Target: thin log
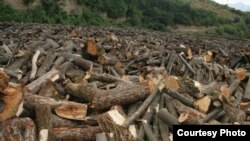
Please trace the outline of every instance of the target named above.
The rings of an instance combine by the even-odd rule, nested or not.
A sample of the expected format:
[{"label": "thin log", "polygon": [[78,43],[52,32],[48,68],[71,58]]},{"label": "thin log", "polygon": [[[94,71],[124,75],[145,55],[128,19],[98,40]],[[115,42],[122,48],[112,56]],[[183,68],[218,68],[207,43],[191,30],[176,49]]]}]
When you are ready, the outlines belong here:
[{"label": "thin log", "polygon": [[159,127],[161,138],[162,141],[169,141],[169,135],[170,137],[169,133],[170,134],[169,132],[169,128],[163,121],[159,120]]},{"label": "thin log", "polygon": [[170,75],[171,73],[174,61],[176,60],[177,56],[175,49],[174,51],[173,49],[170,53],[169,61],[168,61],[166,69],[167,70]]},{"label": "thin log", "polygon": [[37,50],[32,59],[32,70],[31,71],[30,78],[29,78],[31,81],[35,79],[37,71],[37,61],[39,56],[41,52],[38,50]]},{"label": "thin log", "polygon": [[176,91],[173,90],[169,88],[164,88],[163,91],[172,97],[180,101],[186,105],[190,107],[193,107],[194,105],[194,100],[188,98],[182,95]]},{"label": "thin log", "polygon": [[46,54],[46,58],[44,60],[42,64],[37,71],[36,77],[38,78],[40,77],[48,71],[50,70],[51,66],[52,66],[54,61],[57,56],[54,54],[50,52],[47,52]]},{"label": "thin log", "polygon": [[155,136],[149,124],[144,122],[141,124],[143,124],[144,130],[146,134],[149,141],[158,141],[158,140]]},{"label": "thin log", "polygon": [[173,126],[174,125],[179,125],[179,123],[177,119],[172,115],[168,112],[166,108],[162,108],[159,112],[158,115],[159,119],[169,126],[171,129]]},{"label": "thin log", "polygon": [[230,96],[233,94],[240,84],[242,82],[239,80],[235,79],[230,85],[228,89],[229,95]]},{"label": "thin log", "polygon": [[[142,121],[147,121],[145,122],[150,123],[152,119],[154,113],[153,111],[154,109],[157,105],[161,97],[159,96],[161,95],[157,95],[147,109],[147,110],[146,114],[142,117]],[[141,125],[139,131],[137,135],[137,140],[139,140],[139,141],[143,140],[145,134],[144,130],[143,125]],[[138,106],[137,110],[139,108]]]},{"label": "thin log", "polygon": [[181,54],[178,54],[179,57],[183,62],[195,76],[196,72],[191,66],[183,57]]},{"label": "thin log", "polygon": [[212,119],[218,114],[222,111],[224,110],[222,108],[218,108],[208,114],[203,118],[202,123],[206,123],[208,121]]}]

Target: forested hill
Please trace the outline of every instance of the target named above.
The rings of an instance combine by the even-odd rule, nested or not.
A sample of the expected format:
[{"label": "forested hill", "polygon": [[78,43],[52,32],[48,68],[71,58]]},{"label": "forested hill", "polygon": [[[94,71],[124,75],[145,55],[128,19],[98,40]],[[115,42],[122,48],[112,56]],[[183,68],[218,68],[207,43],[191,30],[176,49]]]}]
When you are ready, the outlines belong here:
[{"label": "forested hill", "polygon": [[163,31],[174,31],[178,26],[193,27],[202,27],[206,29],[202,32],[209,34],[238,37],[245,37],[250,38],[250,14],[241,12],[231,8],[217,4],[210,0],[22,0],[0,0],[0,21],[34,22],[47,23],[57,23],[81,25],[102,26],[136,27],[145,28]]}]

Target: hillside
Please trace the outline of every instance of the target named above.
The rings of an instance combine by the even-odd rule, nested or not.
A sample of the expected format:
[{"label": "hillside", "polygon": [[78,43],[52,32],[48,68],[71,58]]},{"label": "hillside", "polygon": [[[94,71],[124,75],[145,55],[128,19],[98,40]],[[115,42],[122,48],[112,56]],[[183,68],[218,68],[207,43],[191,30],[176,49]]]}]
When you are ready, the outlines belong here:
[{"label": "hillside", "polygon": [[[189,32],[194,31],[203,34],[219,35],[226,36],[245,37],[250,38],[250,33],[249,28],[250,18],[249,14],[224,6],[217,4],[210,0],[139,0],[135,1],[131,0],[119,0],[121,1],[113,0],[24,0],[20,1],[16,0],[0,0],[0,7],[3,11],[0,13],[1,21],[33,22],[48,23],[52,24],[56,23],[93,26],[108,26],[131,27],[144,28],[163,31],[187,31]],[[202,30],[192,30],[193,27]],[[185,27],[185,29],[179,28],[180,27]]]}]

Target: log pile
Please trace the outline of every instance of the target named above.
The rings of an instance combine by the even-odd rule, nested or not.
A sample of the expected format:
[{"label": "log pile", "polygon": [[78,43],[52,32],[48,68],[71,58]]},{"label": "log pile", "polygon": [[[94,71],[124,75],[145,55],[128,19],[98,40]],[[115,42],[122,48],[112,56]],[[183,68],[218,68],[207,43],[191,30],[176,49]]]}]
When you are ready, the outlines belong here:
[{"label": "log pile", "polygon": [[1,140],[9,141],[13,140],[42,141],[90,141],[94,140],[117,141],[137,140],[166,141],[171,139],[173,125],[184,124],[250,124],[250,49],[249,51],[250,41],[246,40],[238,40],[218,39],[207,37],[191,36],[131,29],[95,28],[86,28],[73,26],[34,24],[0,23],[0,136]]}]

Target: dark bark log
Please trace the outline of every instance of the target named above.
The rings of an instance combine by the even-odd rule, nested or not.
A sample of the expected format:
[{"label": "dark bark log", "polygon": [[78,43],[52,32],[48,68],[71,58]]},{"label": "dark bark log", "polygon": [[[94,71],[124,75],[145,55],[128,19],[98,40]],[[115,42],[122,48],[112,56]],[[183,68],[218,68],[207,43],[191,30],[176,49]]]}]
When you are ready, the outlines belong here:
[{"label": "dark bark log", "polygon": [[149,124],[147,123],[142,123],[143,125],[144,130],[149,141],[157,141],[158,140],[155,136],[155,135],[152,130]]},{"label": "dark bark log", "polygon": [[36,130],[36,126],[34,122],[29,118],[16,118],[14,119],[8,120],[1,123],[0,126],[0,135],[1,141],[23,141],[21,140],[30,141],[36,141],[37,139]]},{"label": "dark bark log", "polygon": [[172,115],[168,112],[166,108],[164,108],[160,110],[158,114],[159,119],[169,126],[172,130],[173,126],[174,125],[179,125],[179,123],[177,119]]},{"label": "dark bark log", "polygon": [[173,49],[170,53],[169,61],[168,61],[166,69],[167,70],[170,75],[172,70],[173,64],[178,56],[177,55],[176,51],[174,50]]},{"label": "dark bark log", "polygon": [[[36,123],[38,130],[39,136],[39,140],[44,139],[46,141],[55,141],[55,137],[53,131],[51,119],[52,117],[51,109],[49,105],[44,104],[40,104],[35,107],[36,115]],[[46,131],[48,132],[44,134],[41,132]]]},{"label": "dark bark log", "polygon": [[186,105],[190,107],[193,107],[194,105],[194,100],[188,98],[182,95],[176,91],[172,90],[173,89],[164,88],[164,90],[163,91],[172,97],[180,101]]}]

